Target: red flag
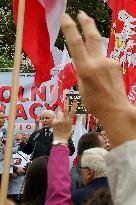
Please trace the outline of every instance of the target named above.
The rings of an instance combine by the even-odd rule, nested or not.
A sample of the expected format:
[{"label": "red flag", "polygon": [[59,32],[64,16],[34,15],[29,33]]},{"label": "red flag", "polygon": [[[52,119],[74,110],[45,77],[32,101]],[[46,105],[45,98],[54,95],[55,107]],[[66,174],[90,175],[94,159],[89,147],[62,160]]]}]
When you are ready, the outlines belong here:
[{"label": "red flag", "polygon": [[70,89],[72,87],[77,85],[77,82],[76,75],[74,67],[72,63],[70,63],[66,65],[63,70],[60,71],[58,78],[58,89],[59,87],[58,92],[58,104],[63,110],[63,101],[64,103],[63,95],[63,91],[66,89]]},{"label": "red flag", "polygon": [[[23,49],[24,51],[28,56],[31,60],[34,66],[36,74],[35,77],[35,82],[36,86],[40,86],[41,83],[50,80],[51,76],[50,74],[50,70],[54,67],[54,63],[51,49],[52,49],[58,34],[60,26],[60,19],[61,15],[65,12],[66,4],[66,0],[59,0],[61,1],[55,0],[28,0],[26,1],[25,10],[24,22],[23,43]],[[14,0],[13,8],[15,23],[17,22],[18,8],[18,0]]]},{"label": "red flag", "polygon": [[112,9],[114,6],[114,0],[107,0],[107,2],[108,6]]},{"label": "red flag", "polygon": [[[126,91],[128,95],[132,87],[136,81],[136,0],[131,0],[131,4],[129,0],[109,0],[107,3],[111,6],[112,4],[112,21],[111,32],[107,56],[114,59],[118,61],[122,67],[122,71],[123,77],[126,87]],[[135,100],[131,103],[135,103],[136,99],[136,93],[135,95]]]}]

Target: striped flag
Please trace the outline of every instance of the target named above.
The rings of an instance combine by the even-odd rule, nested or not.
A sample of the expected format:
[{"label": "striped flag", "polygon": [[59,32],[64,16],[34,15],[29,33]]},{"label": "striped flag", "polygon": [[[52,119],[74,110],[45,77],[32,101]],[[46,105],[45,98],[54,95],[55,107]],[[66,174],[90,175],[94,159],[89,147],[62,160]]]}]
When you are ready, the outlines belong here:
[{"label": "striped flag", "polygon": [[[60,20],[63,13],[65,12],[67,0],[26,0],[25,13],[24,22],[23,43],[23,49],[27,56],[29,57],[33,64],[35,69],[35,85],[39,87],[41,83],[50,80],[51,76],[50,71],[54,66],[54,62],[52,54],[52,49],[57,38],[60,27]],[[17,23],[18,9],[18,0],[13,0],[13,10],[15,23]]]}]

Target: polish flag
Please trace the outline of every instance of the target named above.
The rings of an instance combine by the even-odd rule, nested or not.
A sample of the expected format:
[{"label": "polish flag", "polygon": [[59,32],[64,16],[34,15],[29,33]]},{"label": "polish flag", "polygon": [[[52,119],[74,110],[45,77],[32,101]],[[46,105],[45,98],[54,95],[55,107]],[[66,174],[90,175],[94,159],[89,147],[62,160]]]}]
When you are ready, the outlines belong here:
[{"label": "polish flag", "polygon": [[64,47],[64,49],[61,62],[61,69],[59,70],[58,79],[58,97],[57,104],[63,111],[64,105],[64,96],[68,89],[69,91],[73,86],[77,85],[77,82],[76,75],[74,67],[72,63],[72,60],[69,55],[68,51],[66,47]]},{"label": "polish flag", "polygon": [[113,8],[112,9],[112,21],[111,30],[108,48],[107,57],[109,57],[115,60],[120,63],[121,67],[122,74],[126,89],[126,92],[128,96],[129,101],[133,104],[136,105],[136,57],[136,0],[131,0],[131,4],[129,0],[107,0],[108,5]]},{"label": "polish flag", "polygon": [[[58,34],[60,27],[60,20],[66,9],[66,6],[67,0],[26,0],[25,11],[24,21],[23,42],[23,49],[27,56],[29,57],[33,64],[35,69],[35,85],[39,87],[43,81],[44,82],[50,80],[51,76],[50,71],[54,66],[54,62],[52,54],[52,50]],[[13,0],[13,10],[15,23],[17,23],[18,9],[18,0]]]},{"label": "polish flag", "polygon": [[68,63],[70,64],[66,64],[64,68],[62,69],[64,70],[61,70],[58,76],[58,99],[57,103],[59,107],[63,110],[64,104],[64,91],[66,90],[70,90],[72,87],[77,85],[77,81],[76,74],[74,67],[72,63]]}]

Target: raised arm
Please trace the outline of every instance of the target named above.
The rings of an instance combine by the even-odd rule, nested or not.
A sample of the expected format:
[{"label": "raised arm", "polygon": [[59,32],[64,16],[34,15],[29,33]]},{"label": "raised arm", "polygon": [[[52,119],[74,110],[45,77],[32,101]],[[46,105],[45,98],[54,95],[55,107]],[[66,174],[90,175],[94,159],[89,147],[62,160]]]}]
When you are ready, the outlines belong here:
[{"label": "raised arm", "polygon": [[71,187],[70,180],[70,176],[69,157],[69,153],[68,142],[70,138],[73,120],[73,118],[75,114],[77,106],[77,102],[76,101],[74,102],[70,112],[69,111],[69,101],[70,100],[66,99],[64,105],[64,111],[63,113],[59,112],[57,118],[54,119],[53,124],[53,135],[54,133],[53,146],[50,155],[49,161],[48,164],[48,189],[47,191],[45,205],[70,205],[72,204],[71,200],[71,196],[70,187]]},{"label": "raised arm", "polygon": [[128,101],[125,91],[123,80],[121,74],[121,69],[120,65],[116,62],[108,58],[105,58],[102,53],[100,48],[101,38],[100,34],[97,29],[94,20],[88,16],[84,12],[80,12],[78,16],[78,20],[82,28],[84,35],[84,42],[78,31],[77,27],[75,23],[68,15],[64,15],[62,19],[62,28],[68,43],[69,49],[74,60],[78,81],[79,90],[83,101],[86,106],[90,112],[94,114],[101,122],[107,132],[114,147],[119,146],[112,150],[107,156],[106,160],[108,172],[108,177],[110,184],[111,191],[113,199],[114,205],[129,205],[135,204],[136,198],[135,188],[136,186],[135,174],[136,166],[134,162],[136,158],[136,153],[135,149],[136,145],[136,141],[129,141],[136,139],[136,108],[131,105]]}]

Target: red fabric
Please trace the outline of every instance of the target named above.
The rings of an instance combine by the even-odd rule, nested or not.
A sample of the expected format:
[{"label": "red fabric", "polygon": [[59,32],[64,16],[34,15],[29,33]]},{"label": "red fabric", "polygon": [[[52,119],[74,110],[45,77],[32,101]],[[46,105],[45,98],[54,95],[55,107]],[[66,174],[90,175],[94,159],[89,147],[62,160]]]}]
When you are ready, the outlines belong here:
[{"label": "red fabric", "polygon": [[76,114],[73,119],[73,125],[76,125],[77,118]]},{"label": "red fabric", "polygon": [[59,82],[63,84],[63,89],[69,89],[74,86],[77,85],[77,82],[75,70],[72,63],[70,63],[66,65],[62,71],[60,71],[59,76]]},{"label": "red fabric", "polygon": [[93,129],[94,127],[94,118],[92,114],[90,117],[90,129]]},{"label": "red fabric", "polygon": [[[131,0],[131,4],[129,0],[114,0],[114,3],[112,0],[112,9],[113,7],[112,16],[112,23],[111,32],[107,56],[111,58],[113,58],[119,61],[119,62],[123,68],[122,72],[124,81],[125,83],[127,95],[129,92],[131,87],[136,81],[136,59],[135,55],[136,51],[136,0]],[[113,53],[112,53],[114,50],[114,56]],[[106,3],[111,3],[109,2],[108,2]],[[135,63],[134,61],[135,58]]]},{"label": "red fabric", "polygon": [[77,83],[76,74],[72,63],[70,63],[66,65],[62,71],[60,71],[58,78],[58,89],[59,87],[58,92],[58,106],[62,107],[60,108],[63,109],[63,101],[64,103],[63,95],[63,91],[66,89],[70,89],[72,87],[77,85]]},{"label": "red fabric", "polygon": [[110,8],[113,9],[114,5],[114,0],[107,0],[107,3]]},{"label": "red fabric", "polygon": [[80,160],[80,157],[78,156],[77,155],[73,161],[73,166],[76,166],[77,165],[79,160]]},{"label": "red fabric", "polygon": [[[54,67],[54,63],[51,51],[50,50],[50,40],[46,22],[46,15],[45,10],[38,0],[28,0],[26,1],[25,10],[24,24],[23,41],[23,49],[26,54],[31,60],[34,66],[35,70],[35,85],[39,87],[41,83],[50,80],[51,76],[50,75],[50,70]],[[14,0],[13,3],[13,10],[15,23],[17,23],[18,9],[18,0]]]}]

